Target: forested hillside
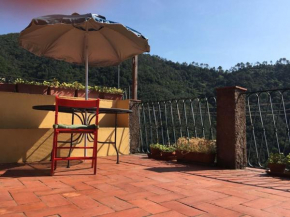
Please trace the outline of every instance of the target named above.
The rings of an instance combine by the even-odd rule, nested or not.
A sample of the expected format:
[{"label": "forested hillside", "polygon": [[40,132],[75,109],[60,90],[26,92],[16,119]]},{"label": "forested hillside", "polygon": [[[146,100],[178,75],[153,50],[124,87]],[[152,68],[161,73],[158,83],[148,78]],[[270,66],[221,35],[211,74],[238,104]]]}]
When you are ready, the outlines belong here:
[{"label": "forested hillside", "polygon": [[[247,88],[252,91],[256,90],[280,88],[290,87],[290,65],[289,61],[283,58],[273,63],[261,62],[263,63],[240,63],[228,70],[223,70],[222,67],[215,68],[211,68],[206,64],[200,64],[193,62],[191,64],[183,63],[176,63],[157,56],[152,56],[149,54],[139,55],[139,72],[138,83],[139,87],[138,98],[142,100],[154,100],[192,97],[202,95],[213,95],[216,87],[238,85]],[[18,46],[18,38],[19,34],[14,34],[0,35],[0,77],[6,78],[10,81],[18,77],[28,80],[49,80],[56,78],[62,82],[67,82],[78,81],[84,83],[84,67],[79,65],[75,65],[64,62],[36,56],[23,49]],[[90,67],[89,72],[89,85],[113,86],[117,86],[117,67],[94,68]],[[131,74],[131,61],[127,60],[121,64],[121,78],[120,82],[122,88],[128,88],[132,81]]]}]

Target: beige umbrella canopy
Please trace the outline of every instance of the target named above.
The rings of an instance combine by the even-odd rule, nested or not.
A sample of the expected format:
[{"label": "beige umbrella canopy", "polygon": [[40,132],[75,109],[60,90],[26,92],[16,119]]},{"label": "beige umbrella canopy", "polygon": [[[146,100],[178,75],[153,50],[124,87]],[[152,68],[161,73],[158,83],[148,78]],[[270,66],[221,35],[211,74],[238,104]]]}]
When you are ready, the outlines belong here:
[{"label": "beige umbrella canopy", "polygon": [[93,66],[108,66],[117,65],[129,58],[142,53],[151,51],[146,38],[140,33],[130,28],[119,23],[113,22],[108,20],[104,17],[96,14],[88,14],[80,15],[75,13],[71,15],[51,15],[34,18],[26,29],[21,32],[19,40],[20,46],[33,53],[39,56],[43,56],[78,64],[85,64],[86,68],[86,98],[87,100],[88,74],[88,65]]}]

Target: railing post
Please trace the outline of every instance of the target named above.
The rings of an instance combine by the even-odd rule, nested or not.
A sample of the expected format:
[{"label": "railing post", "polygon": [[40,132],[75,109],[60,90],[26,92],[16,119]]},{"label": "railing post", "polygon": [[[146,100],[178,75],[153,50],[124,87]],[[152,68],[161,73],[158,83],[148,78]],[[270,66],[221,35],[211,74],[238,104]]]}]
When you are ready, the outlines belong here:
[{"label": "railing post", "polygon": [[236,86],[231,87],[216,88],[217,94],[217,162],[218,166],[225,168],[232,169],[242,169],[247,166],[246,147],[246,114],[245,95],[240,95],[248,89]]},{"label": "railing post", "polygon": [[140,132],[139,113],[139,106],[141,102],[142,101],[136,100],[130,100],[130,105],[129,103],[130,108],[132,111],[129,116],[129,120],[130,138],[130,154],[139,152],[140,144]]}]

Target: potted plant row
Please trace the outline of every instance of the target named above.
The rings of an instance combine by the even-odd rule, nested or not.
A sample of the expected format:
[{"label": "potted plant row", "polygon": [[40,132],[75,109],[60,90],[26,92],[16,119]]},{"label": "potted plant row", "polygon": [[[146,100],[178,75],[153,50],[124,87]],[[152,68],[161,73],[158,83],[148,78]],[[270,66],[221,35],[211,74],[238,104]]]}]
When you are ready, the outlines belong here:
[{"label": "potted plant row", "polygon": [[[14,81],[14,84],[7,84],[0,82],[0,91],[13,92],[27,93],[31,94],[54,95],[62,96],[77,97],[85,97],[85,86],[80,83],[76,81],[72,83],[68,83],[64,82],[60,83],[57,79],[53,79],[51,82],[45,81],[43,83],[39,82],[31,81],[27,81],[19,78]],[[89,89],[88,94],[89,98],[93,98],[110,99],[112,100],[117,99],[122,99],[123,90],[113,87],[105,87],[95,86],[93,87],[89,86],[88,89]]]},{"label": "potted plant row", "polygon": [[196,137],[188,138],[182,137],[177,140],[176,150],[177,160],[180,161],[194,162],[205,163],[211,164],[215,162],[216,154],[216,141],[214,140],[208,140],[204,138],[194,138]]},{"label": "potted plant row", "polygon": [[175,160],[176,158],[176,147],[174,146],[164,145],[160,144],[156,143],[158,144],[151,144],[150,147],[150,153],[147,155],[151,158],[163,160]]},{"label": "potted plant row", "polygon": [[280,153],[271,153],[269,157],[267,163],[267,167],[270,169],[267,171],[269,174],[276,175],[289,175],[288,173],[286,174],[285,171],[286,167],[290,165],[290,155],[289,153],[286,157],[284,154]]}]

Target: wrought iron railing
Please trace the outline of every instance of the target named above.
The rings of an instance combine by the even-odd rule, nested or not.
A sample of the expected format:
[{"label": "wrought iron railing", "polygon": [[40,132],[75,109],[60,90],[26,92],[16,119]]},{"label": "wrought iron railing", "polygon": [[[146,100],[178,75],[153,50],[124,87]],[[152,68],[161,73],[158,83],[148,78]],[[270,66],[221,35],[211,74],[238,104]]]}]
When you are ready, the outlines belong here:
[{"label": "wrought iron railing", "polygon": [[210,139],[215,139],[216,135],[216,101],[215,97],[211,97],[207,98],[180,99],[176,100],[160,101],[139,103],[138,106],[140,130],[140,143],[139,152],[149,152],[149,145],[156,143],[171,145],[175,143],[179,137],[202,137]]},{"label": "wrought iron railing", "polygon": [[290,133],[289,128],[290,106],[290,88],[286,89],[281,89],[252,92],[246,92],[247,118],[246,116],[247,124],[247,157],[249,166],[256,167],[264,167],[270,153],[284,153],[286,156],[290,151]]}]

